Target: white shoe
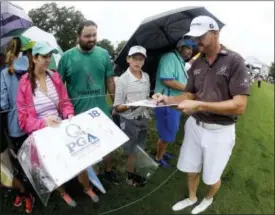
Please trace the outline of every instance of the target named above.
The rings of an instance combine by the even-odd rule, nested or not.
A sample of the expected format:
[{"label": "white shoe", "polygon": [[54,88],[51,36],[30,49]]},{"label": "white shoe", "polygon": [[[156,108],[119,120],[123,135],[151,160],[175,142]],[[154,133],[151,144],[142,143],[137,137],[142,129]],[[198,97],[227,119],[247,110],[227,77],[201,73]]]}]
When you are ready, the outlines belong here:
[{"label": "white shoe", "polygon": [[204,198],[201,203],[194,208],[191,213],[193,214],[197,214],[202,212],[206,210],[212,203],[213,201],[213,197],[210,199],[208,199]]},{"label": "white shoe", "polygon": [[172,209],[173,211],[177,211],[182,210],[187,207],[194,205],[197,201],[197,199],[192,201],[193,200],[191,200],[188,198],[185,199],[181,201],[180,201],[173,206]]}]

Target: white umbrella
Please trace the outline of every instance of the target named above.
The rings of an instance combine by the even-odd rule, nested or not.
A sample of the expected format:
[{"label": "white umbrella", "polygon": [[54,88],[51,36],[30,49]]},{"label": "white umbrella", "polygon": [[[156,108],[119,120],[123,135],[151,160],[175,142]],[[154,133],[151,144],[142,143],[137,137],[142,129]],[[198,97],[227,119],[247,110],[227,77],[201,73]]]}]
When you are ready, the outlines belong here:
[{"label": "white umbrella", "polygon": [[30,39],[31,40],[36,42],[37,41],[44,41],[49,43],[52,47],[57,49],[60,52],[57,54],[53,54],[53,60],[50,66],[50,69],[56,69],[63,53],[63,52],[59,46],[53,34],[47,32],[35,26],[33,26],[25,31],[22,35],[23,36]]},{"label": "white umbrella", "polygon": [[8,34],[7,37],[1,38],[1,48],[3,49],[12,38],[16,37],[20,37],[21,41],[25,41],[22,43],[23,47],[30,41],[34,41],[35,42],[40,41],[44,41],[49,43],[53,48],[57,49],[59,53],[57,54],[53,54],[51,64],[49,68],[52,69],[56,69],[59,61],[63,52],[59,45],[58,44],[53,34],[47,32],[35,26],[34,26],[24,30],[16,30]]}]

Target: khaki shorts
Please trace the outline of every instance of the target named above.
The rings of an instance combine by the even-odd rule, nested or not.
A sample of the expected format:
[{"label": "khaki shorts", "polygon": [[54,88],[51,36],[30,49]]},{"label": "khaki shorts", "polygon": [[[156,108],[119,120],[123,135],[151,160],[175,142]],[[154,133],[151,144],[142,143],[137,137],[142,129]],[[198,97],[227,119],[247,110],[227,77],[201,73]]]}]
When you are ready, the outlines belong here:
[{"label": "khaki shorts", "polygon": [[5,151],[0,154],[1,160],[1,184],[4,186],[8,187],[12,187],[14,175],[13,174],[13,169],[10,158],[9,150],[7,148]]},{"label": "khaki shorts", "polygon": [[120,127],[125,134],[129,137],[129,141],[126,142],[123,146],[124,152],[126,156],[132,155],[136,153],[138,149],[137,146],[140,146],[143,150],[145,147],[147,135],[148,123],[148,119],[142,118],[144,119],[137,120],[131,119],[127,119],[121,116],[120,121]]}]

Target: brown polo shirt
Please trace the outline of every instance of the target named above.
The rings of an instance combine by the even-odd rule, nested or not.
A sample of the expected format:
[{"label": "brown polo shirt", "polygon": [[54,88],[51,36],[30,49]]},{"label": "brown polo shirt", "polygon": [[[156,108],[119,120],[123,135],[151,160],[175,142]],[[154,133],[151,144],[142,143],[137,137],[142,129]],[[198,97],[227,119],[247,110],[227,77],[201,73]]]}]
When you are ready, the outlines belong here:
[{"label": "brown polo shirt", "polygon": [[[189,79],[185,91],[192,93],[196,95],[196,100],[208,102],[219,102],[232,99],[236,95],[249,95],[249,79],[245,64],[243,58],[237,53],[227,49],[223,46],[215,61],[210,66],[207,60],[203,54],[193,63],[188,73]],[[214,124],[229,125],[234,123],[238,120],[236,115],[223,115],[207,112],[198,112],[192,115],[192,116],[199,121]]]}]

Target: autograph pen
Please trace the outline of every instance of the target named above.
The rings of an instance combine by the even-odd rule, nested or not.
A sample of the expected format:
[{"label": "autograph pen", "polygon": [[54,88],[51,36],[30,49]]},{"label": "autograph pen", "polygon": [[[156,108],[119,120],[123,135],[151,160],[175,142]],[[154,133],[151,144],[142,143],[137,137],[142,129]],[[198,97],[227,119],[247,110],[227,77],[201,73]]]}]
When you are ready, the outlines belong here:
[{"label": "autograph pen", "polygon": [[[164,95],[165,91],[165,90],[164,88],[161,92],[161,95]],[[157,106],[162,102],[157,102],[156,104]]]}]

